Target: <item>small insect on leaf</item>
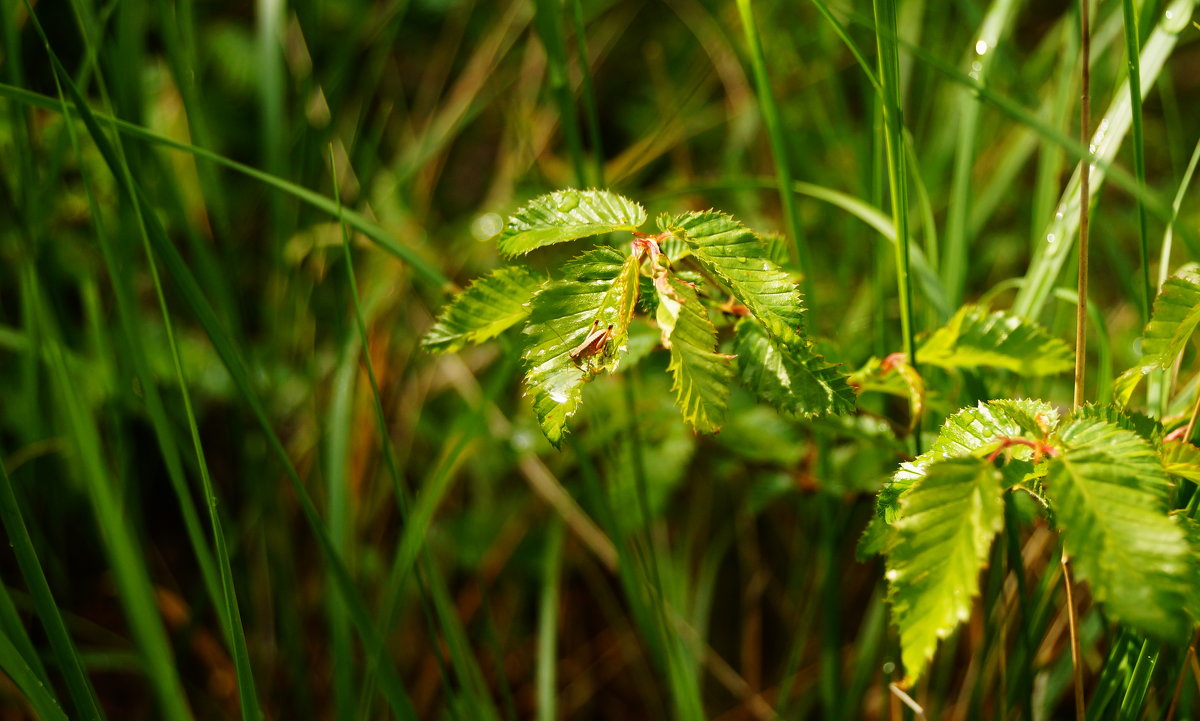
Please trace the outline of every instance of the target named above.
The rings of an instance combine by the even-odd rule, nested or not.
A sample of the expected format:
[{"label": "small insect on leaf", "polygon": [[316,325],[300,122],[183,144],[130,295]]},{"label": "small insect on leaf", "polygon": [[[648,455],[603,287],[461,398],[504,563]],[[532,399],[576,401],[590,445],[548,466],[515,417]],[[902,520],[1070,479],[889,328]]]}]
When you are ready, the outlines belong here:
[{"label": "small insect on leaf", "polygon": [[593,323],[592,329],[584,341],[569,352],[570,357],[577,367],[583,368],[592,357],[606,355],[609,343],[613,336],[614,324],[610,323],[603,329],[599,328],[599,320]]}]

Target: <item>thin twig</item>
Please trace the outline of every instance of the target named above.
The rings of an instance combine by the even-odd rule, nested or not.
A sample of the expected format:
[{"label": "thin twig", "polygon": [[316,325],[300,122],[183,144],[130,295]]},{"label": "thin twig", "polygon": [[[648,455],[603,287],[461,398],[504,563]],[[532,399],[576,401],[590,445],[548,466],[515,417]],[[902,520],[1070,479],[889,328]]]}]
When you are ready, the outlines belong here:
[{"label": "thin twig", "polygon": [[[1090,37],[1089,0],[1080,0],[1081,70],[1080,133],[1082,143],[1089,148],[1080,171],[1080,217],[1079,224],[1076,353],[1073,406],[1079,407],[1083,404],[1085,387],[1088,276],[1088,228],[1090,197],[1090,176],[1093,165],[1089,143],[1090,113]],[[1082,664],[1071,578],[1068,563],[1068,556],[1065,551],[1060,558],[1064,575],[1071,646],[1075,703],[1077,721],[1085,721],[1085,710]]]},{"label": "thin twig", "polygon": [[1165,721],[1173,721],[1178,702],[1180,698],[1186,676],[1186,672],[1189,666],[1189,662],[1193,660],[1196,654],[1196,645],[1198,640],[1200,640],[1200,629],[1198,629],[1192,640],[1185,657],[1165,719]]},{"label": "thin twig", "polygon": [[1082,664],[1079,638],[1077,630],[1077,622],[1067,555],[1064,553],[1061,557],[1061,562],[1064,575],[1064,583],[1067,599],[1067,610],[1071,648],[1074,683],[1074,691],[1077,721],[1085,721],[1085,702],[1084,698]]},{"label": "thin twig", "polygon": [[887,686],[895,698],[896,698],[911,710],[912,710],[918,719],[922,721],[926,718],[924,710],[913,698],[895,683],[891,683]]},{"label": "thin twig", "polygon": [[[1074,406],[1081,406],[1084,401],[1086,351],[1086,333],[1088,285],[1088,230],[1090,198],[1091,151],[1090,146],[1081,168],[1078,270],[1076,348],[1076,359],[1074,381]],[[1082,50],[1080,135],[1082,143],[1087,147],[1089,143],[1090,109],[1090,70],[1089,66],[1090,50],[1090,37],[1088,0],[1080,0],[1081,16],[1081,42]]]}]

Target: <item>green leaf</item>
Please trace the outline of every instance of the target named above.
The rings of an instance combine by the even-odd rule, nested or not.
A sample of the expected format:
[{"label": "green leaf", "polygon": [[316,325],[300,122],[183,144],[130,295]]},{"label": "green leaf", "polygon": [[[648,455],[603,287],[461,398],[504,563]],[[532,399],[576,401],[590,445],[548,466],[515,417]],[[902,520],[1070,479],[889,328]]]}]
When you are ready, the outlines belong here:
[{"label": "green leaf", "polygon": [[1160,457],[1164,470],[1169,474],[1186,479],[1193,483],[1200,484],[1200,449],[1190,443],[1179,440],[1163,443],[1160,447]]},{"label": "green leaf", "polygon": [[1113,383],[1113,395],[1115,402],[1122,406],[1127,404],[1142,377],[1157,369],[1167,369],[1173,364],[1176,357],[1181,353],[1200,322],[1200,267],[1188,266],[1166,280],[1154,302],[1151,318],[1143,332],[1141,364],[1125,371]]},{"label": "green leaf", "polygon": [[529,315],[529,300],[545,279],[530,269],[519,266],[498,269],[476,280],[455,296],[438,317],[437,321],[422,340],[422,346],[435,353],[454,353],[466,346],[494,338]]},{"label": "green leaf", "polygon": [[[912,461],[903,463],[886,488],[896,492],[893,504],[904,491],[925,474],[930,466],[945,458],[988,455],[1000,445],[999,439],[1021,437],[1035,439],[1043,437],[1058,424],[1058,413],[1049,403],[1030,399],[1004,399],[981,403],[977,406],[962,409],[947,419],[937,437],[926,452]],[[1018,459],[1032,454],[1030,449],[1016,447],[1011,451]],[[877,510],[887,511],[890,517],[895,508],[891,505],[880,508],[877,503]],[[881,492],[880,501],[885,498]]]},{"label": "green leaf", "polygon": [[726,288],[769,332],[785,343],[803,343],[804,312],[802,296],[788,273],[772,260],[770,247],[747,228],[727,215],[713,211],[687,213],[671,218],[663,216],[658,219],[660,228],[685,242],[699,265]]},{"label": "green leaf", "polygon": [[1065,451],[1051,460],[1045,486],[1077,577],[1089,581],[1094,599],[1104,604],[1112,616],[1162,640],[1178,640],[1188,627],[1185,611],[1186,587],[1181,580],[1188,569],[1188,549],[1183,530],[1166,515],[1170,482],[1150,444],[1132,432],[1097,419],[1068,419],[1057,435]]},{"label": "green leaf", "polygon": [[664,345],[669,344],[670,360],[668,367],[674,378],[672,389],[683,418],[699,432],[715,432],[719,430],[725,414],[733,376],[731,357],[717,352],[717,332],[694,288],[671,275],[669,279],[670,293],[658,288],[659,303],[657,317],[662,328]]},{"label": "green leaf", "polygon": [[1088,419],[1101,420],[1123,429],[1135,432],[1144,439],[1154,444],[1161,443],[1163,436],[1162,424],[1157,420],[1146,415],[1111,405],[1086,404],[1074,410],[1071,415],[1071,420]]},{"label": "green leaf", "polygon": [[604,190],[580,190],[566,189],[538,197],[509,218],[498,239],[501,252],[509,256],[527,253],[540,247],[620,230],[634,231],[647,220],[645,210],[638,204],[617,194]]},{"label": "green leaf", "polygon": [[1003,505],[999,471],[984,459],[960,458],[935,462],[903,498],[896,527],[898,535],[888,552],[886,574],[895,622],[899,630],[907,685],[916,681],[933,655],[939,640],[947,637],[959,624],[968,619],[978,588],[979,571],[986,563],[992,540],[1003,524]]},{"label": "green leaf", "polygon": [[1200,321],[1200,268],[1190,266],[1183,269],[1165,281],[1154,303],[1150,322],[1144,330],[1142,347],[1143,363],[1162,369],[1168,368],[1183,350]]},{"label": "green leaf", "polygon": [[[525,330],[530,338],[523,356],[527,368],[526,385],[534,395],[534,408],[543,432],[556,447],[561,443],[566,421],[578,408],[582,394],[582,385],[600,373],[614,370],[626,348],[629,324],[637,298],[639,263],[635,257],[626,258],[615,249],[600,246],[564,265],[564,279],[549,283],[532,298],[529,321]],[[607,340],[602,338],[582,354],[579,349],[590,336],[594,337],[597,331],[608,332]]]},{"label": "green leaf", "polygon": [[866,562],[876,555],[883,553],[887,553],[897,537],[895,529],[880,515],[874,515],[868,523],[863,532],[856,547],[855,556],[859,562]]},{"label": "green leaf", "polygon": [[933,332],[916,353],[919,363],[949,369],[961,368],[996,367],[1027,376],[1049,375],[1073,369],[1074,354],[1070,346],[1033,323],[1000,311],[990,313],[983,307],[968,305],[960,309],[945,326]]},{"label": "green leaf", "polygon": [[736,330],[735,350],[742,383],[762,399],[786,414],[801,417],[809,417],[831,413],[852,413],[856,404],[856,395],[843,373],[803,344],[786,345],[770,335],[754,319],[744,318],[738,322]]},{"label": "green leaf", "polygon": [[[902,500],[912,487],[925,476],[931,466],[948,458],[986,457],[1000,446],[1000,439],[1020,437],[1040,440],[1058,424],[1058,412],[1049,403],[1028,399],[1000,399],[962,409],[948,418],[927,451],[913,460],[904,462],[880,490],[876,500],[876,516],[881,522],[873,522],[869,537],[865,536],[860,542],[858,554],[868,556],[877,553],[894,542],[895,528],[891,525],[900,517]],[[1030,466],[1020,465],[1012,469],[1005,468],[1005,487],[1025,479],[1016,475],[1038,477],[1043,473],[1041,466],[1029,470]],[[1030,461],[1033,455],[1033,450],[1018,446],[1011,449],[1011,460]]]}]

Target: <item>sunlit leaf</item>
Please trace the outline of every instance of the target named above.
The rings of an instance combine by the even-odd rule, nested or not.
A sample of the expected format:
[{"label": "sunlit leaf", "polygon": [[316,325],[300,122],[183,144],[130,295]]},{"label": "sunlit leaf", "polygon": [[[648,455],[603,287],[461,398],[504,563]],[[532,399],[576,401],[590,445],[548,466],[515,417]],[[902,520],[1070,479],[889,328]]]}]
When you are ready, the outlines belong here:
[{"label": "sunlit leaf", "polygon": [[1003,524],[1003,491],[998,470],[982,458],[958,458],[934,462],[901,501],[900,516],[895,525],[898,533],[887,554],[887,576],[895,622],[899,629],[906,683],[915,682],[933,655],[938,643],[969,617],[974,597],[978,594],[978,573],[986,563],[992,540]]},{"label": "sunlit leaf", "polygon": [[546,278],[525,267],[515,266],[498,269],[492,273],[476,280],[455,296],[438,317],[437,321],[421,341],[424,348],[437,353],[454,353],[471,344],[478,343],[494,337],[523,320],[529,313],[529,300]]},{"label": "sunlit leaf", "polygon": [[659,288],[658,320],[664,327],[664,337],[670,345],[670,362],[668,368],[674,379],[672,389],[678,406],[685,420],[699,432],[715,432],[720,428],[726,411],[733,373],[730,357],[717,352],[717,332],[694,289],[688,284],[671,276],[669,280],[671,293]]},{"label": "sunlit leaf", "polygon": [[[888,485],[896,497],[926,473],[928,467],[939,460],[952,457],[986,456],[1000,446],[1001,439],[1021,437],[1035,439],[1043,437],[1058,424],[1058,413],[1051,404],[1031,399],[1003,399],[981,403],[977,406],[962,409],[947,419],[936,438],[925,453],[910,462],[902,463]],[[1032,454],[1029,449],[1016,448],[1012,452],[1019,458]],[[890,511],[890,506],[883,509]]]},{"label": "sunlit leaf", "polygon": [[996,367],[1028,376],[1056,374],[1072,369],[1074,364],[1074,352],[1064,341],[1051,335],[1038,325],[1000,311],[990,312],[979,306],[967,305],[960,309],[945,326],[933,332],[917,351],[918,363],[950,369],[959,368]]},{"label": "sunlit leaf", "polygon": [[704,211],[657,219],[661,229],[684,241],[701,267],[729,291],[770,333],[786,343],[803,343],[804,310],[801,295],[790,275],[772,260],[770,246],[744,226],[727,215],[713,211]]},{"label": "sunlit leaf", "polygon": [[1120,405],[1126,405],[1141,379],[1152,371],[1169,368],[1184,349],[1188,341],[1200,323],[1200,267],[1188,266],[1166,280],[1154,301],[1151,319],[1142,333],[1142,362],[1120,375],[1113,383],[1113,398]]},{"label": "sunlit leaf", "polygon": [[1104,604],[1111,616],[1164,640],[1176,639],[1188,630],[1185,612],[1186,590],[1182,580],[1188,569],[1188,548],[1183,531],[1167,514],[1170,482],[1150,444],[1132,432],[1096,419],[1069,419],[1058,432],[1058,440],[1065,450],[1050,461],[1045,487],[1076,576],[1089,583],[1094,599]]},{"label": "sunlit leaf", "polygon": [[1144,439],[1153,443],[1161,442],[1163,435],[1162,425],[1158,420],[1137,412],[1109,405],[1086,404],[1072,411],[1071,420],[1088,419],[1101,420],[1123,429],[1135,432]]},{"label": "sunlit leaf", "polygon": [[526,384],[534,397],[534,407],[543,432],[555,446],[561,443],[566,421],[579,407],[582,385],[597,374],[614,370],[625,350],[629,324],[636,301],[638,285],[638,261],[632,257],[626,258],[613,248],[599,247],[564,265],[564,279],[550,283],[532,298],[529,322],[526,328],[529,339],[523,358],[527,367]]},{"label": "sunlit leaf", "polygon": [[509,256],[519,255],[549,245],[616,231],[634,231],[647,220],[645,211],[638,203],[606,190],[568,190],[557,191],[538,197],[509,218],[498,239],[501,252]]},{"label": "sunlit leaf", "polygon": [[1190,443],[1179,440],[1163,443],[1160,447],[1160,457],[1164,470],[1169,474],[1183,478],[1200,485],[1200,449]]}]

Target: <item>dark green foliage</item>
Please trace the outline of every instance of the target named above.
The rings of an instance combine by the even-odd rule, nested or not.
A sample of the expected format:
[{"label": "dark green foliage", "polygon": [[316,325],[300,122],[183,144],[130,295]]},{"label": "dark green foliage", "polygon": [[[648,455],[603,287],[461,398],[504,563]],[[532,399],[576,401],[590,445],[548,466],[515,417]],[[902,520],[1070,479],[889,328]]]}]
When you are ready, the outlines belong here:
[{"label": "dark green foliage", "polygon": [[831,410],[838,413],[852,412],[856,402],[855,392],[847,382],[846,376],[805,345],[798,343],[788,344],[771,335],[755,320],[747,318],[738,322],[734,348],[743,385],[784,413],[798,417],[808,417],[825,414]]}]

